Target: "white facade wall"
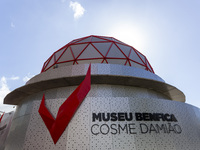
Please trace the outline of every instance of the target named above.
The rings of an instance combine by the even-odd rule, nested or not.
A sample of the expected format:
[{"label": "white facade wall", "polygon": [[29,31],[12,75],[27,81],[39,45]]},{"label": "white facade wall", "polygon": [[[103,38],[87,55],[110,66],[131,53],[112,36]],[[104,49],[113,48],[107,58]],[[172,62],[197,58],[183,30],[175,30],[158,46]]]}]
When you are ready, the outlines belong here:
[{"label": "white facade wall", "polygon": [[[74,116],[66,129],[56,144],[54,144],[47,128],[38,112],[41,101],[44,93],[46,98],[45,102],[47,107],[55,118],[59,108],[62,104],[69,96],[78,85],[73,85],[62,87],[58,87],[50,89],[45,89],[26,96],[19,102],[5,146],[5,150],[80,150],[199,150],[200,144],[200,109],[182,102],[172,101],[169,95],[154,90],[155,87],[149,88],[131,86],[126,83],[118,85],[103,83],[105,84],[92,84],[90,91]],[[130,70],[134,67],[126,67],[118,65],[92,64],[92,77],[96,75],[95,80],[102,75],[115,76],[122,78],[123,75],[128,73],[123,71],[124,70],[130,71],[128,77],[147,79],[149,80],[149,86],[151,82],[159,82],[165,84],[161,78],[154,74],[148,72],[144,70],[136,69]],[[55,70],[50,70],[39,75],[30,80],[26,85],[42,82],[46,80],[50,81],[57,78],[61,78],[73,76],[83,75],[87,70],[88,65],[77,65],[66,71],[66,67],[58,68]],[[93,113],[97,114],[102,113],[132,113],[133,119],[129,121],[125,120],[126,121],[100,121],[97,119],[93,122]],[[163,121],[161,118],[160,121],[140,121],[136,120],[135,113],[154,113],[174,115],[177,121]],[[51,84],[56,84],[56,79],[55,81]],[[158,127],[164,127],[161,129]]]}]

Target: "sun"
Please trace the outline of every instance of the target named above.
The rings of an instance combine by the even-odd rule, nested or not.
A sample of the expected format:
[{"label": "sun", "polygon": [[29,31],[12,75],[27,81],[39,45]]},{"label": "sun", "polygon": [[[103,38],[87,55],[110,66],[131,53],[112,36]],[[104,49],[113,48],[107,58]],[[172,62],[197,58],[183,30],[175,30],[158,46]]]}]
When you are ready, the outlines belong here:
[{"label": "sun", "polygon": [[146,44],[145,45],[146,41],[146,36],[143,30],[139,27],[134,26],[130,24],[120,24],[118,25],[117,25],[111,29],[109,34],[113,37],[131,46],[132,46],[142,52],[143,52]]}]

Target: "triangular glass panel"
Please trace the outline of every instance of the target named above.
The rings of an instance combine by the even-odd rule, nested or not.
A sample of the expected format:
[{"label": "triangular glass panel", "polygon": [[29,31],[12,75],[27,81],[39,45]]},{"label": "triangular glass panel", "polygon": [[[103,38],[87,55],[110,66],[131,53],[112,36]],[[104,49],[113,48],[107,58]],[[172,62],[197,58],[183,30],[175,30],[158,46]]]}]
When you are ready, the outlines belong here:
[{"label": "triangular glass panel", "polygon": [[125,64],[126,66],[130,66],[130,64],[128,60],[126,60]]},{"label": "triangular glass panel", "polygon": [[111,42],[107,42],[109,43],[93,43],[93,44],[99,51],[104,57],[108,51],[109,48],[111,44]]},{"label": "triangular glass panel", "polygon": [[97,37],[92,36],[94,37],[92,37],[92,42],[97,42],[97,41],[99,42],[106,41],[104,42],[108,41]]},{"label": "triangular glass panel", "polygon": [[76,45],[72,45],[70,46],[73,52],[75,58],[77,58],[78,55],[83,51],[86,46],[87,45],[89,44],[78,44]]},{"label": "triangular glass panel", "polygon": [[102,63],[103,63],[107,64],[107,60],[102,60],[101,64]]},{"label": "triangular glass panel", "polygon": [[66,48],[67,50],[67,47],[65,47],[60,50],[56,52],[55,53],[55,59],[57,60],[63,52]]},{"label": "triangular glass panel", "polygon": [[54,56],[54,54],[51,58],[51,59],[46,67],[45,66],[46,69],[53,65],[55,63]]},{"label": "triangular glass panel", "polygon": [[58,62],[58,67],[66,66],[73,65],[74,61],[72,59],[72,61],[61,63],[63,62],[59,63]]},{"label": "triangular glass panel", "polygon": [[142,69],[145,69],[146,67],[136,63],[132,61],[130,61],[131,65],[131,66]]},{"label": "triangular glass panel", "polygon": [[148,61],[147,62],[147,66],[150,71],[150,72],[154,72],[153,71]]},{"label": "triangular glass panel", "polygon": [[118,48],[115,44],[113,44],[109,52],[108,51],[108,55],[105,57],[116,58],[126,58],[124,55]]},{"label": "triangular glass panel", "polygon": [[48,64],[48,63],[50,59],[49,57],[45,62],[43,66],[43,69],[45,69],[47,64]]},{"label": "triangular glass panel", "polygon": [[124,65],[126,61],[126,59],[107,59],[109,65],[110,64],[119,64]]},{"label": "triangular glass panel", "polygon": [[135,52],[132,48],[131,51],[129,59],[133,60],[139,63],[144,64],[137,54]]},{"label": "triangular glass panel", "polygon": [[113,38],[111,37],[104,37],[102,38],[109,41],[113,41]]},{"label": "triangular glass panel", "polygon": [[118,47],[122,50],[124,54],[128,57],[131,49],[131,47],[120,44],[117,44]]},{"label": "triangular glass panel", "polygon": [[102,54],[101,56],[100,53],[90,44],[81,54],[77,59],[82,59],[97,58],[103,58]]},{"label": "triangular glass panel", "polygon": [[113,37],[113,41],[114,41],[121,44],[127,44],[125,43],[124,43],[114,38]]},{"label": "triangular glass panel", "polygon": [[86,37],[88,38],[83,39],[76,43],[81,43],[90,42],[91,41],[91,37]]},{"label": "triangular glass panel", "polygon": [[92,59],[90,60],[78,60],[78,64],[85,64],[88,63],[86,64],[91,63],[101,63],[103,59]]},{"label": "triangular glass panel", "polygon": [[139,52],[137,51],[138,54],[145,64],[145,56]]},{"label": "triangular glass panel", "polygon": [[126,65],[129,66],[131,66],[131,64],[129,60]]},{"label": "triangular glass panel", "polygon": [[80,39],[77,39],[73,40],[67,44],[77,43],[75,42],[80,41]]},{"label": "triangular glass panel", "polygon": [[62,54],[58,61],[59,62],[63,62],[71,60],[74,60],[73,56],[70,50],[70,47],[68,47],[66,51]]}]

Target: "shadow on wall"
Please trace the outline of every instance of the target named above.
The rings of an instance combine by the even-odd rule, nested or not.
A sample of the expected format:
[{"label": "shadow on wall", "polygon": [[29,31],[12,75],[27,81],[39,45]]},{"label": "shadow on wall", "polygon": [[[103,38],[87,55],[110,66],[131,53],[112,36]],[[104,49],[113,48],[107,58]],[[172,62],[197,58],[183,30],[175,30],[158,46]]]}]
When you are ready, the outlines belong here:
[{"label": "shadow on wall", "polygon": [[14,111],[11,112],[2,114],[0,117],[1,118],[0,125],[0,150],[4,150],[6,138],[7,138],[11,124],[14,114]]}]

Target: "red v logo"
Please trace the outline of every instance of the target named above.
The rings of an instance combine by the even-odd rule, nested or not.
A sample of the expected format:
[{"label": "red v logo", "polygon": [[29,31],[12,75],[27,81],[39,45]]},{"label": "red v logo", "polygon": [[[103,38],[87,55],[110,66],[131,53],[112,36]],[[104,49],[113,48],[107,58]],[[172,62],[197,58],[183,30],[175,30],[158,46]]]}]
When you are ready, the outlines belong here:
[{"label": "red v logo", "polygon": [[91,86],[91,65],[90,65],[87,72],[85,79],[82,82],[75,90],[65,101],[60,107],[58,111],[57,116],[55,119],[53,117],[45,105],[45,95],[43,95],[42,101],[40,105],[39,111],[38,111],[44,122],[49,131],[52,138],[54,142],[54,144],[56,144],[58,140],[68,125],[73,116],[84,99],[90,90]]},{"label": "red v logo", "polygon": [[0,124],[1,122],[1,121],[5,113],[5,112],[1,115],[0,120]]}]

